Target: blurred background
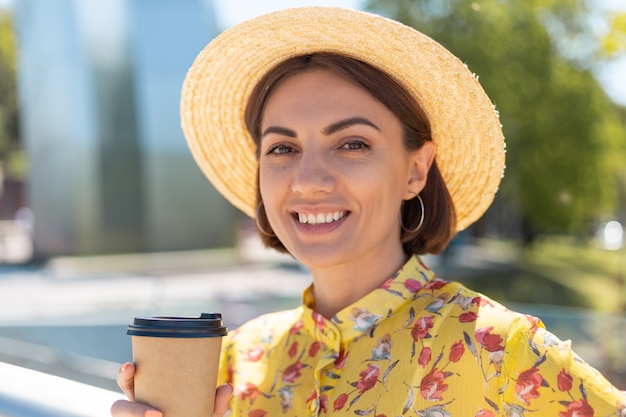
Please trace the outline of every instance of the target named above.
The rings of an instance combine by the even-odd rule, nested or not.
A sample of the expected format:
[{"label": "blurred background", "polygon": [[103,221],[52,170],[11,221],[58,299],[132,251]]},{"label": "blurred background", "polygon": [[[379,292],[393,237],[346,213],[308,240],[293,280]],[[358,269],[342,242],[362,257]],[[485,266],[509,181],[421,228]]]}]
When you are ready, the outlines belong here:
[{"label": "blurred background", "polygon": [[520,311],[540,316],[561,339],[572,339],[576,351],[622,389],[626,389],[626,252],[623,227],[626,223],[626,2],[622,0],[528,0],[521,2],[490,0],[213,1],[199,0],[0,0],[0,361],[112,390],[119,363],[130,359],[130,343],[124,329],[134,316],[145,314],[198,314],[204,311],[221,311],[231,328],[262,312],[297,306],[309,274],[288,257],[264,251],[254,234],[254,224],[229,205],[201,174],[190,155],[180,128],[178,109],[181,83],[196,54],[220,31],[247,18],[289,6],[332,5],[361,9],[397,19],[431,36],[461,58],[476,75],[499,111],[507,143],[507,169],[495,203],[480,221],[457,236],[446,253],[425,259],[443,278],[460,281]]}]

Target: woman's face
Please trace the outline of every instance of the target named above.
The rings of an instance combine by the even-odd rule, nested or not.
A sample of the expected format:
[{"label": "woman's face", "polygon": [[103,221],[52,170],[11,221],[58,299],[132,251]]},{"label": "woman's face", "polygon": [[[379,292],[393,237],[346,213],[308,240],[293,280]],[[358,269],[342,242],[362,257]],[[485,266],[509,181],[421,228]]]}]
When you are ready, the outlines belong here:
[{"label": "woman's face", "polygon": [[411,154],[404,148],[402,126],[394,114],[359,86],[329,71],[315,70],[292,76],[279,85],[269,98],[262,118],[259,168],[260,191],[270,225],[287,250],[302,263],[312,268],[322,268],[357,261],[366,257],[380,257],[397,256],[402,250],[398,217],[402,200],[413,198],[423,187],[433,151],[431,144]]}]

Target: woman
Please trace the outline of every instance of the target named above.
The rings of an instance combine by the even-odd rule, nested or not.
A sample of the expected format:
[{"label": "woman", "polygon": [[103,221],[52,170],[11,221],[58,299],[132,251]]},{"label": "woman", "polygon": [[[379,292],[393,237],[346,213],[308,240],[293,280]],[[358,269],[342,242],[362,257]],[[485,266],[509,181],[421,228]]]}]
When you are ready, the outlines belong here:
[{"label": "woman", "polygon": [[[216,415],[222,415],[229,407],[236,416],[331,414],[385,416],[625,416],[623,395],[547,330],[538,319],[510,311],[484,296],[438,277],[421,263],[418,255],[441,252],[455,233],[479,218],[493,200],[504,168],[504,143],[497,114],[473,75],[449,52],[417,31],[384,18],[356,11],[315,7],[282,11],[248,21],[220,35],[198,57],[185,80],[181,109],[183,128],[194,157],[207,176],[231,202],[255,219],[265,245],[289,253],[310,269],[314,284],[303,293],[303,305],[297,309],[260,316],[231,333],[223,347]],[[112,406],[113,416],[159,414],[144,405],[123,401]],[[133,365],[123,365],[118,382],[132,400]]]}]

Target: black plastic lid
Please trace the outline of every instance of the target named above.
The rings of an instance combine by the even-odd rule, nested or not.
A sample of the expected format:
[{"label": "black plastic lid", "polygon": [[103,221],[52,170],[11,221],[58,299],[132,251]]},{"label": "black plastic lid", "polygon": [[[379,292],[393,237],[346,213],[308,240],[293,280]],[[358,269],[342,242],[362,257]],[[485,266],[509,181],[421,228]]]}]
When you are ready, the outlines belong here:
[{"label": "black plastic lid", "polygon": [[202,313],[200,317],[136,317],[131,325],[128,326],[127,334],[133,336],[161,337],[180,338],[195,338],[218,337],[224,336],[228,333],[228,329],[223,325],[221,314],[217,313]]}]

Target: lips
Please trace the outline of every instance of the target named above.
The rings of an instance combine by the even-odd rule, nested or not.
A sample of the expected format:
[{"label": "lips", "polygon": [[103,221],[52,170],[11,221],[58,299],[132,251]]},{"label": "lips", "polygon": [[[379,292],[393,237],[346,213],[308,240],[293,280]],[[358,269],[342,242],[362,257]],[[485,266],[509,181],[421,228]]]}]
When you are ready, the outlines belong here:
[{"label": "lips", "polygon": [[342,219],[347,215],[347,211],[334,211],[336,212],[320,213],[296,213],[298,221],[301,223],[314,225],[331,223],[338,221]]}]

